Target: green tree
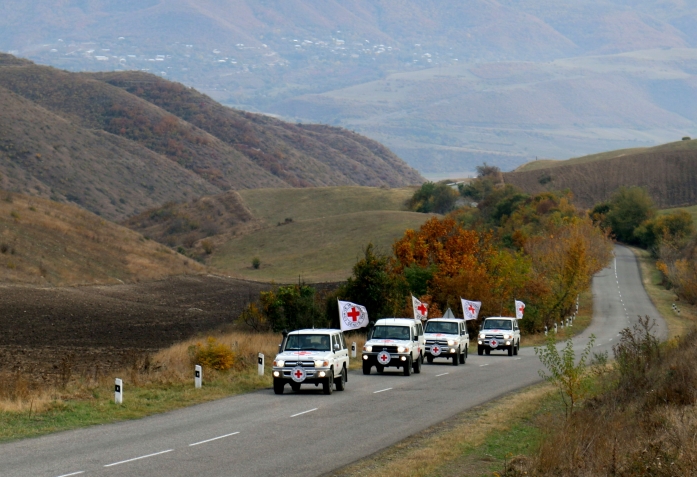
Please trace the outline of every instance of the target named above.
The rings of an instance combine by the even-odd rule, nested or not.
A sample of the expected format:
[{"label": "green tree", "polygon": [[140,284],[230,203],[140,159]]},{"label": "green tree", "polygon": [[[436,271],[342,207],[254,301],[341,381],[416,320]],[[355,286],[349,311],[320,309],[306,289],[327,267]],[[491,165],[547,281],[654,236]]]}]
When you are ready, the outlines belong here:
[{"label": "green tree", "polygon": [[262,311],[271,329],[276,332],[286,329],[292,330],[320,326],[326,326],[326,320],[316,300],[316,291],[313,287],[303,284],[280,286],[275,290],[261,293],[260,299]]},{"label": "green tree", "polygon": [[443,214],[452,210],[459,194],[453,189],[445,184],[441,183],[426,182],[417,190],[409,201],[408,205],[411,210],[424,213],[438,213]]},{"label": "green tree", "polygon": [[607,213],[607,221],[617,239],[625,243],[638,244],[638,239],[635,235],[635,230],[645,221],[652,218],[655,214],[655,209],[653,201],[646,190],[640,187],[622,187],[614,193],[610,201],[610,209]]},{"label": "green tree", "polygon": [[665,239],[675,245],[679,245],[694,234],[695,230],[691,215],[686,210],[679,210],[668,214],[657,216],[642,223],[635,231],[635,235],[640,244],[648,249],[655,256],[657,256],[659,246]]}]

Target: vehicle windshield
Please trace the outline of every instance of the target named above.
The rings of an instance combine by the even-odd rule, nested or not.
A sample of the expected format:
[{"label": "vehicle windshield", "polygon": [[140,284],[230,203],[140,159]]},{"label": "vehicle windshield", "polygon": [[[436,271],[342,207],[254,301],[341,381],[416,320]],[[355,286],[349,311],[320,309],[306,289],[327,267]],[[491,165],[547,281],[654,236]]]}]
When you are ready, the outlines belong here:
[{"label": "vehicle windshield", "polygon": [[493,329],[508,330],[512,330],[512,320],[500,319],[487,319],[484,323],[482,329]]},{"label": "vehicle windshield", "polygon": [[410,340],[410,328],[407,326],[375,326],[372,336],[372,339],[382,339],[405,340]]},{"label": "vehicle windshield", "polygon": [[459,334],[459,328],[457,323],[447,322],[439,322],[429,321],[426,325],[425,332],[428,333]]},{"label": "vehicle windshield", "polygon": [[295,351],[299,350],[310,351],[330,351],[330,336],[325,334],[292,334],[287,336],[287,339],[285,347],[285,351]]}]

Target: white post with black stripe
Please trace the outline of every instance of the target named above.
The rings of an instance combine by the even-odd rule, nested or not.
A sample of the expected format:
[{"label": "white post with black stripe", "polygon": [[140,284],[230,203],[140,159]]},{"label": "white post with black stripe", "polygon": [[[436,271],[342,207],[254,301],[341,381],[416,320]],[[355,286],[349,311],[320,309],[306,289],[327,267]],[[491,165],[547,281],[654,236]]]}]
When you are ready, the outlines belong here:
[{"label": "white post with black stripe", "polygon": [[121,379],[117,378],[115,380],[115,403],[118,404],[122,404],[123,402],[123,383]]},{"label": "white post with black stripe", "polygon": [[352,342],[351,349],[351,356],[352,358],[356,358],[356,353],[357,353],[356,349],[357,347],[356,342]]},{"label": "white post with black stripe", "polygon": [[258,357],[258,375],[263,377],[264,373],[264,354],[259,352]]},{"label": "white post with black stripe", "polygon": [[196,365],[194,374],[195,380],[195,388],[199,390],[202,386],[202,368],[200,365]]}]

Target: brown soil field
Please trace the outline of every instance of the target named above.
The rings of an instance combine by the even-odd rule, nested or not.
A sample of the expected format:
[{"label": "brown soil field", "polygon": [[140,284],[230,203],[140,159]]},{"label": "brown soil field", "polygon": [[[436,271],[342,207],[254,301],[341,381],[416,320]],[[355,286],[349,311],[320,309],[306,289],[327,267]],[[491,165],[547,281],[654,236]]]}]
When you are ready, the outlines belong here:
[{"label": "brown soil field", "polygon": [[209,275],[174,277],[158,281],[110,286],[59,287],[47,288],[32,286],[4,286],[0,288],[0,373],[20,373],[30,381],[52,384],[67,372],[73,375],[98,376],[107,372],[131,367],[136,363],[142,363],[146,356],[157,350],[182,340],[230,325],[248,302],[257,298],[260,291],[269,289],[270,285]]}]

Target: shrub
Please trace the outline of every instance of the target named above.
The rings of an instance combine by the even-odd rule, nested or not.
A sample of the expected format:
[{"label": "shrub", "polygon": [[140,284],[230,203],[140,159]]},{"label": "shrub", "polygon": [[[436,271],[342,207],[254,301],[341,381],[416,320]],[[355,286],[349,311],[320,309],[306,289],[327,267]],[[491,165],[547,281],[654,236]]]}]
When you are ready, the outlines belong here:
[{"label": "shrub", "polygon": [[203,240],[201,243],[203,249],[206,254],[209,255],[213,253],[214,247],[211,241],[209,240]]},{"label": "shrub", "polygon": [[647,315],[643,318],[639,317],[639,323],[634,325],[632,329],[626,328],[620,332],[620,341],[612,348],[617,362],[617,367],[620,377],[620,386],[632,392],[646,387],[652,384],[647,377],[648,371],[660,361],[660,352],[657,338],[651,333],[656,321],[652,322]]},{"label": "shrub", "polygon": [[259,269],[261,264],[261,262],[259,258],[258,257],[254,257],[252,260],[252,267],[255,269]]},{"label": "shrub", "polygon": [[16,211],[12,210],[10,214],[12,218],[16,219],[14,220],[19,220],[20,218],[20,214]]},{"label": "shrub", "polygon": [[417,212],[428,213],[446,213],[450,211],[454,208],[458,195],[456,191],[447,185],[442,183],[425,182],[414,194],[408,203],[409,209]]},{"label": "shrub", "polygon": [[190,346],[188,350],[192,365],[198,364],[205,367],[217,370],[225,370],[229,369],[234,365],[235,357],[232,348],[228,345],[217,342],[213,337],[208,337],[205,346],[200,343]]}]

